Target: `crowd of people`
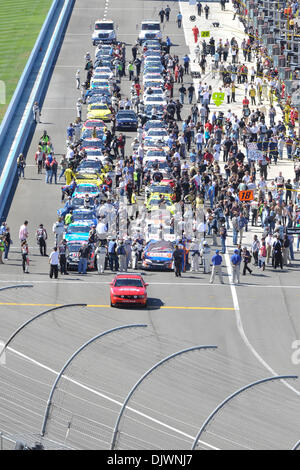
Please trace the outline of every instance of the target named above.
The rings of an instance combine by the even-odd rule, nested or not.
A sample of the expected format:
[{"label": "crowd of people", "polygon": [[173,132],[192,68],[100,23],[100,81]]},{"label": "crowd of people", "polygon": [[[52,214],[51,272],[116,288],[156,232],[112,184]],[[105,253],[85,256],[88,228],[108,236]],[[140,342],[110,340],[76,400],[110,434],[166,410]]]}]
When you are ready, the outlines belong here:
[{"label": "crowd of people", "polygon": [[[182,270],[199,271],[202,264],[204,273],[209,273],[212,265],[211,283],[217,273],[222,283],[222,254],[226,254],[229,243],[235,247],[231,262],[235,282],[239,282],[240,266],[243,262],[242,275],[251,274],[254,268],[264,270],[272,264],[273,268],[288,266],[294,259],[294,249],[299,250],[300,236],[295,229],[300,226],[300,151],[296,131],[297,115],[281,107],[282,87],[277,71],[267,59],[253,31],[246,30],[248,37],[239,44],[235,37],[216,41],[212,35],[208,41],[197,37],[194,55],[201,69],[202,76],[197,84],[191,78],[191,55],[186,54],[181,58],[171,52],[172,44],[168,36],[161,48],[163,91],[167,103],[162,111],[153,106],[149,116],[146,112],[143,93],[152,94],[151,86],[142,90],[142,70],[145,47],[137,44],[132,47],[130,59],[124,44],[112,45],[113,69],[109,83],[112,99],[109,105],[113,116],[111,126],[104,127],[103,138],[105,159],[99,172],[102,184],[97,209],[98,225],[92,226],[87,243],[80,248],[78,272],[85,275],[92,245],[97,247],[98,272],[102,274],[105,269],[126,271],[129,267],[137,268],[148,236],[145,230],[146,222],[151,216],[144,197],[150,185],[166,179],[170,182],[174,196],[174,211],[168,213],[162,224],[169,227],[174,240],[174,274],[180,277]],[[72,219],[72,196],[77,186],[75,174],[78,167],[86,157],[85,150],[81,149],[82,107],[89,95],[89,87],[94,68],[100,64],[88,54],[85,58],[86,81],[81,85],[79,69],[76,73],[76,88],[81,90],[81,100],[76,121],[67,127],[68,147],[59,164],[56,160],[51,140],[46,130],[41,138],[35,158],[39,174],[45,169],[45,183],[59,182],[64,177],[67,183],[62,187],[62,201],[67,197],[63,214],[54,225],[55,248],[50,255],[50,277],[57,277],[59,264],[62,274],[67,274],[66,263],[68,248],[62,236]],[[144,163],[148,145],[144,138],[146,122],[158,120],[166,133],[163,140],[157,138],[156,147],[164,150],[167,166],[162,170],[158,162],[149,170]],[[134,109],[140,119],[137,134],[130,148],[126,143],[126,135],[116,132],[115,114],[122,109]],[[220,80],[220,90],[228,96],[221,111],[210,111],[215,80]],[[275,178],[269,179],[269,171],[284,160],[294,166],[294,177],[285,177],[280,170]],[[24,273],[28,271],[27,220],[20,230],[19,237],[22,249]],[[36,233],[41,255],[46,256],[47,231],[40,224]],[[9,230],[5,224],[0,234],[7,258],[10,243]],[[125,97],[121,89],[124,76],[132,82],[130,96]],[[237,112],[232,109],[237,101],[236,87],[245,91]],[[170,20],[171,8],[167,7],[159,12],[161,22]],[[240,191],[253,192],[253,200],[240,201]],[[88,208],[96,202],[87,195],[84,207]],[[160,193],[159,207],[165,208],[165,197]],[[182,14],[178,13],[176,21],[181,28]],[[266,113],[260,109],[259,104],[265,104]],[[204,74],[210,62],[210,75]],[[236,11],[240,15],[239,4],[235,4]],[[202,15],[202,8],[198,6],[198,16]],[[252,242],[246,234],[251,231]],[[210,11],[204,8],[207,19]],[[61,174],[56,178],[59,165]],[[115,232],[110,231],[114,223]]]}]

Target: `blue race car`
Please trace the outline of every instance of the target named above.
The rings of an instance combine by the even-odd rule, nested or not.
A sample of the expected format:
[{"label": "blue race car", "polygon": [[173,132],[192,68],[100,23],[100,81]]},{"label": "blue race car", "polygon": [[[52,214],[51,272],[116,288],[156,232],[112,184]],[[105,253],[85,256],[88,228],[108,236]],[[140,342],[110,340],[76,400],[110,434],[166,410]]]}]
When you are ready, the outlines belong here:
[{"label": "blue race car", "polygon": [[173,259],[174,245],[171,241],[158,240],[150,240],[145,247],[142,257],[143,261],[142,263],[143,269],[173,270]]},{"label": "blue race car", "polygon": [[116,129],[119,130],[123,129],[126,130],[130,130],[137,131],[138,123],[138,118],[135,112],[131,110],[120,110],[116,115]]},{"label": "blue race car", "polygon": [[96,211],[94,210],[87,209],[81,208],[83,209],[77,209],[72,212],[73,223],[80,222],[84,222],[89,225],[97,225],[98,221],[97,220]]},{"label": "blue race car", "polygon": [[95,185],[97,184],[87,183],[83,183],[85,182],[78,184],[76,188],[74,194],[73,192],[73,197],[82,197],[82,195],[84,195],[88,194],[90,198],[91,197],[96,198],[94,197],[99,197],[101,193],[100,194],[99,186]]},{"label": "blue race car", "polygon": [[73,241],[88,241],[89,235],[89,233],[91,229],[91,225],[87,223],[84,221],[77,221],[77,222],[69,224],[69,225],[64,235],[64,238],[68,241],[66,242]]}]

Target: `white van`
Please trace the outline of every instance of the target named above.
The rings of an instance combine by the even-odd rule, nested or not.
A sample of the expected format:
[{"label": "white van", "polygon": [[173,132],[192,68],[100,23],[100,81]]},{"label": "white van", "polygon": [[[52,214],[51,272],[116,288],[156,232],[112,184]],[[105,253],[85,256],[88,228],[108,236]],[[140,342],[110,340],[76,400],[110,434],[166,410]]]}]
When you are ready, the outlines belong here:
[{"label": "white van", "polygon": [[94,31],[92,37],[93,45],[96,45],[100,43],[98,42],[107,43],[115,43],[116,41],[116,35],[115,31],[114,22],[111,20],[98,20],[95,22]]},{"label": "white van", "polygon": [[143,20],[141,24],[141,29],[138,37],[138,41],[140,45],[145,41],[148,40],[153,40],[153,39],[161,41],[162,37],[162,35],[160,27],[160,22],[155,20]]}]

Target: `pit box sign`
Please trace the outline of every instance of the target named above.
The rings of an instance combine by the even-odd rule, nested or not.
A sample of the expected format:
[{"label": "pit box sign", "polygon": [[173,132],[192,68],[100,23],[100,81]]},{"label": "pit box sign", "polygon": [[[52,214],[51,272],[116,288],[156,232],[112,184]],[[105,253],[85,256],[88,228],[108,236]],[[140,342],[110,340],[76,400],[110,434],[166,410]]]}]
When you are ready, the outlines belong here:
[{"label": "pit box sign", "polygon": [[210,36],[210,31],[201,31],[201,38],[211,37]]},{"label": "pit box sign", "polygon": [[212,100],[215,104],[216,106],[220,106],[223,102],[225,97],[225,93],[221,92],[216,92],[212,94]]},{"label": "pit box sign", "polygon": [[253,200],[254,198],[254,194],[253,190],[242,190],[244,191],[239,191],[239,200],[242,202],[248,202]]}]

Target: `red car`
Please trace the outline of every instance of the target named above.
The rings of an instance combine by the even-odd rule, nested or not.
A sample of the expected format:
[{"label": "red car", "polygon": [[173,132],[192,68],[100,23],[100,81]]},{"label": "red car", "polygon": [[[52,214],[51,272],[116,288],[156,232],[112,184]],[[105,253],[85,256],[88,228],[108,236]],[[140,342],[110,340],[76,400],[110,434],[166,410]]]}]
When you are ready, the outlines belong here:
[{"label": "red car", "polygon": [[121,273],[116,275],[114,279],[110,284],[110,292],[111,306],[113,307],[119,304],[132,304],[139,305],[145,307],[147,306],[147,288],[148,284],[144,282],[141,274]]}]

